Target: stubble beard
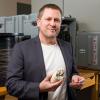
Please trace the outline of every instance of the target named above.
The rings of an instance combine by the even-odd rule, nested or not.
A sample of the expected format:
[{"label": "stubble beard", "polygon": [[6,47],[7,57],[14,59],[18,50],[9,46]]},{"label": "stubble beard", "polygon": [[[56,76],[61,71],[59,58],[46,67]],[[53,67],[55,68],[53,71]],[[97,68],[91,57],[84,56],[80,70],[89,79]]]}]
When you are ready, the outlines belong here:
[{"label": "stubble beard", "polygon": [[46,33],[45,34],[46,37],[51,39],[56,38],[57,38],[57,37],[59,33],[59,32],[53,35],[48,35],[50,34]]}]

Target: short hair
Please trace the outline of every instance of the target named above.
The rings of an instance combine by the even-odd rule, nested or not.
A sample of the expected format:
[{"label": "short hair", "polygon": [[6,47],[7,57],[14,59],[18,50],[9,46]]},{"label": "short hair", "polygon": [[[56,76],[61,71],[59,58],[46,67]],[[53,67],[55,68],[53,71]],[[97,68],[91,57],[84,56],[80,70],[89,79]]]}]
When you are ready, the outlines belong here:
[{"label": "short hair", "polygon": [[44,5],[44,6],[40,8],[39,13],[37,17],[40,18],[41,18],[45,9],[45,8],[49,8],[59,10],[62,16],[62,11],[60,7],[58,5],[54,4],[48,4]]}]

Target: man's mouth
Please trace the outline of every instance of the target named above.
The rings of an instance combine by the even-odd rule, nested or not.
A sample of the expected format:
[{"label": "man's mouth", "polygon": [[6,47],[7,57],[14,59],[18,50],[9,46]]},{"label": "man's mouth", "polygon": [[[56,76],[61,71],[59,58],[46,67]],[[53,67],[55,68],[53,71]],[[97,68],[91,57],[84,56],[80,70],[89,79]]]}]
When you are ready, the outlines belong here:
[{"label": "man's mouth", "polygon": [[56,29],[50,29],[51,32],[56,32]]}]

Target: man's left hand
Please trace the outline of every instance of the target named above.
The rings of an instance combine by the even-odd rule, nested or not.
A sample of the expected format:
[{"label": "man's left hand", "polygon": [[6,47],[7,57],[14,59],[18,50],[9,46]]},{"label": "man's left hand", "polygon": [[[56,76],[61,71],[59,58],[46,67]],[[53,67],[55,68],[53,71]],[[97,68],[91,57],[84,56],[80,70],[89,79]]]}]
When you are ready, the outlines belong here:
[{"label": "man's left hand", "polygon": [[70,83],[70,86],[74,88],[80,89],[82,87],[85,80],[85,78],[78,75],[73,75]]}]

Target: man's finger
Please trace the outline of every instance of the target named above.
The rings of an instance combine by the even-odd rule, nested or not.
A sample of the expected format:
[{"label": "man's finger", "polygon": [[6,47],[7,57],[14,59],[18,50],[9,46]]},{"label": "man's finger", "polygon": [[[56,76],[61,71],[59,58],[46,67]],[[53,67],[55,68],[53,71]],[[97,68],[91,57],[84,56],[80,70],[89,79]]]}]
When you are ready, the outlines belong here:
[{"label": "man's finger", "polygon": [[44,80],[49,81],[50,81],[50,80],[52,76],[51,74],[49,75],[47,75]]}]

